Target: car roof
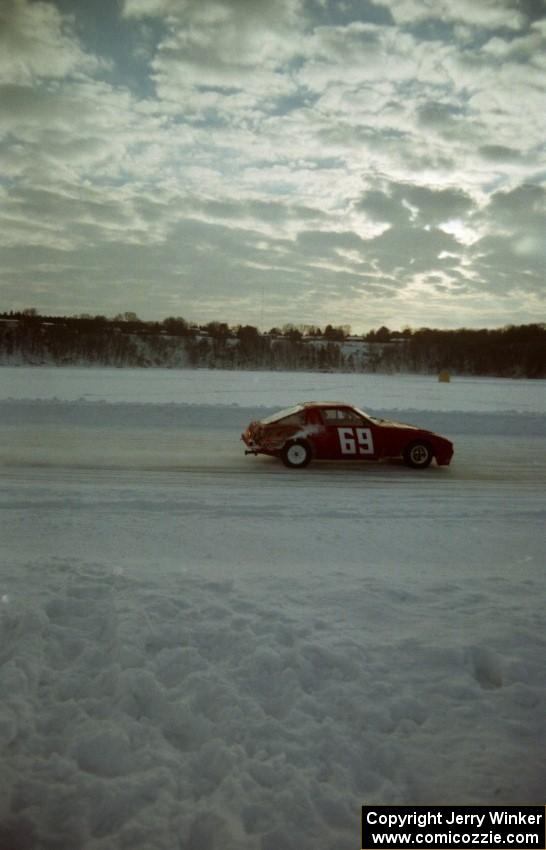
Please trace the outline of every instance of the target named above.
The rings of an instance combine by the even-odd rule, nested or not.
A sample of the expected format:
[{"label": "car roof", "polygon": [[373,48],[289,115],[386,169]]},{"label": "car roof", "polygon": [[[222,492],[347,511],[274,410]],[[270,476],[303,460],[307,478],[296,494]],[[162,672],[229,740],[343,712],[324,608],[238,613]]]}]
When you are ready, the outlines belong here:
[{"label": "car roof", "polygon": [[305,407],[352,407],[354,406],[345,402],[335,401],[306,401],[301,404]]}]

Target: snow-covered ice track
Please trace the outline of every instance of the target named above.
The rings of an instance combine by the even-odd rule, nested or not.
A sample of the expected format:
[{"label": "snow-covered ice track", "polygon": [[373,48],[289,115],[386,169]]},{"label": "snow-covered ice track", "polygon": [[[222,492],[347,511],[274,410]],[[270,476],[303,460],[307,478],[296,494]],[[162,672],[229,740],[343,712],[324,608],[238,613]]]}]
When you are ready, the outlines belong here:
[{"label": "snow-covered ice track", "polygon": [[12,477],[46,478],[54,474],[77,478],[118,476],[124,480],[136,476],[149,477],[156,475],[180,484],[188,476],[208,477],[212,481],[224,476],[234,481],[262,479],[272,484],[274,479],[293,488],[331,484],[341,481],[350,487],[361,483],[369,486],[375,481],[385,481],[397,486],[405,482],[417,487],[430,482],[457,482],[517,481],[541,484],[546,478],[546,437],[503,437],[455,435],[455,455],[450,468],[439,468],[434,464],[426,470],[411,470],[400,461],[372,462],[314,462],[304,470],[288,470],[275,458],[245,456],[237,434],[219,430],[212,439],[208,433],[196,434],[194,429],[164,433],[151,440],[149,435],[134,428],[125,435],[102,432],[99,439],[92,430],[72,429],[70,441],[56,428],[52,432],[24,429],[3,429],[0,425],[0,475],[4,481]]},{"label": "snow-covered ice track", "polygon": [[369,488],[376,484],[421,489],[430,486],[437,488],[441,486],[453,487],[459,482],[465,482],[468,486],[518,482],[520,486],[533,487],[540,493],[543,487],[544,475],[535,462],[527,466],[516,464],[510,467],[494,464],[484,469],[474,464],[463,468],[454,464],[451,469],[416,471],[407,468],[401,464],[351,464],[351,469],[346,465],[317,464],[303,471],[287,470],[279,465],[266,467],[250,466],[243,469],[238,465],[216,468],[196,465],[152,466],[106,465],[102,466],[77,464],[32,463],[5,464],[0,470],[1,482],[24,481],[38,483],[42,481],[62,480],[84,484],[111,480],[130,484],[139,483],[144,486],[158,482],[166,486],[185,486],[188,479],[198,480],[203,484],[226,480],[226,485],[270,486],[299,491],[328,486],[333,492],[339,485],[343,488]]}]

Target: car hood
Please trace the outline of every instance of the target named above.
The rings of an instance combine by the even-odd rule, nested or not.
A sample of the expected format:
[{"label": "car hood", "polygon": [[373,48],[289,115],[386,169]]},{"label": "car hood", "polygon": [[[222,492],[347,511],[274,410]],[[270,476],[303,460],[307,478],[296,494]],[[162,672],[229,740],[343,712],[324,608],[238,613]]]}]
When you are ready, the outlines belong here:
[{"label": "car hood", "polygon": [[390,428],[405,429],[421,431],[427,430],[414,425],[391,420],[383,419],[373,419],[374,423],[381,427]]}]

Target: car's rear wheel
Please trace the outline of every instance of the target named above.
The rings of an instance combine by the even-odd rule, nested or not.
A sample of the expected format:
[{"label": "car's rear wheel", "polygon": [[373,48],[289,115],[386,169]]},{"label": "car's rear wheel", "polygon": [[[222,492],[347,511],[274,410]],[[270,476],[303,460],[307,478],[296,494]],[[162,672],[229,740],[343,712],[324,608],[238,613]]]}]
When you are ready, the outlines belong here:
[{"label": "car's rear wheel", "polygon": [[427,442],[421,441],[415,441],[407,446],[403,455],[405,463],[412,468],[423,469],[429,466],[433,458],[433,452],[431,447]]},{"label": "car's rear wheel", "polygon": [[292,441],[284,445],[281,454],[281,459],[286,466],[292,468],[302,468],[307,466],[311,460],[312,454],[309,444],[304,441]]}]

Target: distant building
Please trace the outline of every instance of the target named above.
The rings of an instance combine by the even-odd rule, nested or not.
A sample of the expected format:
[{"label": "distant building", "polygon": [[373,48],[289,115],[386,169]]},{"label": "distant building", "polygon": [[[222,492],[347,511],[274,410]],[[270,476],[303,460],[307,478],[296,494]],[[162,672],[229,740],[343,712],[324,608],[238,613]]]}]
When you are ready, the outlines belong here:
[{"label": "distant building", "polygon": [[17,328],[19,324],[19,320],[15,319],[6,319],[2,318],[0,321],[0,332],[7,331],[11,329]]}]

